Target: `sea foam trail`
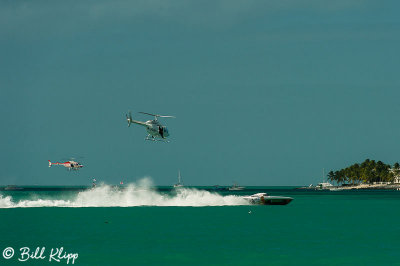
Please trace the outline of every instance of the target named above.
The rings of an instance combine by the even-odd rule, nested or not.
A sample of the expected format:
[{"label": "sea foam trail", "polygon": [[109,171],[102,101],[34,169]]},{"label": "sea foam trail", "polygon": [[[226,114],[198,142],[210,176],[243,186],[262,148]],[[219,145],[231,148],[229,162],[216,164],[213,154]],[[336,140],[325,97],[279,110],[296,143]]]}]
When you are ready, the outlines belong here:
[{"label": "sea foam trail", "polygon": [[98,187],[78,193],[74,199],[36,199],[31,199],[21,200],[17,202],[13,202],[12,197],[8,196],[4,197],[0,195],[0,208],[13,208],[36,207],[121,207],[144,206],[221,206],[248,205],[249,203],[241,197],[230,195],[224,196],[204,190],[185,188],[179,188],[173,195],[165,194],[159,192],[151,189],[148,181],[141,180],[139,187],[134,184],[130,184],[126,187],[122,189],[113,187],[108,185],[102,185]]}]

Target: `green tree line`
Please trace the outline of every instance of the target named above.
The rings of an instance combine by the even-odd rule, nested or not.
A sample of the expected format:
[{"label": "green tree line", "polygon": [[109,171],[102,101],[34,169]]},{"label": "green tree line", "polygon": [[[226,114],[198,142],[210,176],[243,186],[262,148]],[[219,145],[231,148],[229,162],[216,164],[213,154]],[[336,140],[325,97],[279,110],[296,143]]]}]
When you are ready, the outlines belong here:
[{"label": "green tree line", "polygon": [[330,171],[328,174],[328,180],[332,182],[336,182],[338,184],[357,184],[362,183],[385,182],[393,182],[396,175],[400,174],[400,164],[396,162],[393,166],[386,164],[381,161],[366,159],[365,161],[360,164],[356,163],[346,168],[336,171]]}]

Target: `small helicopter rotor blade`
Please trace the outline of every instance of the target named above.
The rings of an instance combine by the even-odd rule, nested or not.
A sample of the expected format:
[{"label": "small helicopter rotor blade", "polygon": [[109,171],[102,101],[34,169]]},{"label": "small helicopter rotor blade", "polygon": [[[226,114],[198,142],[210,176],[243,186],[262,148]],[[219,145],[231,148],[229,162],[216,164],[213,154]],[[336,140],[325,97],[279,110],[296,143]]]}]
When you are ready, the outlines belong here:
[{"label": "small helicopter rotor blade", "polygon": [[72,161],[85,159],[85,157],[83,156],[77,156],[73,157],[67,157],[61,158],[61,161]]},{"label": "small helicopter rotor blade", "polygon": [[130,121],[128,115],[126,113],[126,119],[128,123],[128,127],[130,127]]},{"label": "small helicopter rotor blade", "polygon": [[139,112],[139,113],[148,115],[157,117],[160,115],[154,114],[143,112]]},{"label": "small helicopter rotor blade", "polygon": [[176,118],[173,116],[168,116],[156,114],[154,114],[143,112],[138,112],[140,113],[156,117],[167,118]]}]

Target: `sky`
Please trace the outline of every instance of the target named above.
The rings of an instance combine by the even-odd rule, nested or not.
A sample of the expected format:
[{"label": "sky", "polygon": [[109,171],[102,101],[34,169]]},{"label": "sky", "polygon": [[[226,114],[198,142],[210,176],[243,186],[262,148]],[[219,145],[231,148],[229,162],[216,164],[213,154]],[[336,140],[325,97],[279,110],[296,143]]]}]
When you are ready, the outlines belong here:
[{"label": "sky", "polygon": [[[129,183],[150,176],[156,186],[176,184],[179,169],[186,185],[231,185],[296,186],[314,184],[322,181],[322,171],[337,170],[369,158],[392,164],[400,160],[399,88],[400,82],[400,22],[398,1],[339,0],[335,1],[302,0],[240,1],[236,0],[170,1],[0,1],[0,185],[90,185],[92,177],[108,184]],[[147,132],[140,126],[127,127],[125,116],[129,109],[135,119],[143,121],[150,119],[139,111],[173,116],[177,119],[161,119],[170,131],[170,143],[144,141]],[[77,157],[85,166],[78,172],[70,172],[61,167],[48,168],[48,160],[60,161]]]}]

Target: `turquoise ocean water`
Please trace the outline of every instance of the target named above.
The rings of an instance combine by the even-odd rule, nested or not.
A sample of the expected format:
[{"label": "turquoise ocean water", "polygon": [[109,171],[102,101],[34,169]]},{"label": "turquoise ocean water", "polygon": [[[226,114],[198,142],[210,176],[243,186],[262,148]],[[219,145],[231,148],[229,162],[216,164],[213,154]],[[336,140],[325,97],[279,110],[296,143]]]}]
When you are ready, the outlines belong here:
[{"label": "turquoise ocean water", "polygon": [[[74,265],[250,265],[255,263],[263,265],[400,265],[400,191],[310,191],[296,190],[290,187],[253,187],[249,190],[234,192],[210,192],[202,188],[185,189],[178,193],[164,188],[158,191],[134,188],[117,189],[105,185],[94,190],[78,191],[1,191],[0,206],[0,265],[66,265],[66,260],[48,262],[50,249],[63,247],[67,253],[79,253]],[[294,200],[287,206],[264,206],[244,205],[237,195],[253,194],[257,192],[267,192],[272,195],[292,196]],[[46,259],[30,259],[25,262],[18,261],[20,247],[28,247],[32,250],[44,246]],[[11,246],[16,252],[11,259],[5,260],[2,251]]]}]

